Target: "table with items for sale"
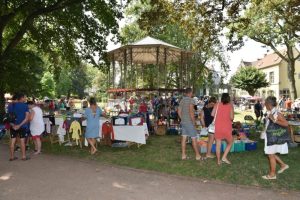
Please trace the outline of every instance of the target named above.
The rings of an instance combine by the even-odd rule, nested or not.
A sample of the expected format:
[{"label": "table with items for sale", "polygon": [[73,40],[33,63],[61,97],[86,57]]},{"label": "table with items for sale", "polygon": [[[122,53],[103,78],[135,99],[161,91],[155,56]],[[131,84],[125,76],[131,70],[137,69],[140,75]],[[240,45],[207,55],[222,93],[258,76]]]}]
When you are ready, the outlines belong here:
[{"label": "table with items for sale", "polygon": [[[234,141],[230,150],[230,152],[236,152],[253,151],[257,149],[257,142],[249,139],[250,133],[250,129],[249,125],[240,123],[241,122],[234,122],[233,125],[233,137]],[[199,136],[197,142],[199,147],[199,151],[202,153],[206,153],[207,152],[207,148],[208,136],[206,135],[201,135],[201,125],[197,125],[197,129],[199,132]],[[227,143],[224,141],[222,141],[221,148],[221,152],[224,152]],[[212,153],[216,153],[216,143],[213,143],[212,148]]]}]

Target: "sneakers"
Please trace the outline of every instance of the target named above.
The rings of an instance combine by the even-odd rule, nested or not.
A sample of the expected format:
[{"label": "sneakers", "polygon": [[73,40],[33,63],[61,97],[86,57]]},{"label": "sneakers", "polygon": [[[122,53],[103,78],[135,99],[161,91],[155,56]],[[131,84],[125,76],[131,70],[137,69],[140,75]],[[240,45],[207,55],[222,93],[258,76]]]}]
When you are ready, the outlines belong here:
[{"label": "sneakers", "polygon": [[267,180],[275,180],[278,178],[275,176],[266,175],[261,177],[264,179]]}]

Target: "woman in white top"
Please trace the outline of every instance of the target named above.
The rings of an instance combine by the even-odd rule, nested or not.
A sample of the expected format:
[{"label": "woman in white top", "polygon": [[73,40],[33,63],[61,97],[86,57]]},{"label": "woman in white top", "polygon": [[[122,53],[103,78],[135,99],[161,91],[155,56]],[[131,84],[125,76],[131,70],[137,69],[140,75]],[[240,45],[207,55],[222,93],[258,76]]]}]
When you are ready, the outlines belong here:
[{"label": "woman in white top", "polygon": [[41,108],[35,105],[33,101],[30,101],[27,103],[30,110],[30,118],[29,116],[30,124],[30,129],[33,141],[34,141],[35,147],[35,153],[33,154],[37,155],[41,153],[41,139],[40,137],[43,132],[44,132],[45,128],[44,122],[43,119],[43,114]]},{"label": "woman in white top", "polygon": [[[265,131],[264,133],[265,145],[264,150],[266,155],[267,154],[268,155],[270,167],[270,171],[268,175],[262,176],[262,178],[268,180],[272,180],[276,179],[276,164],[277,162],[280,166],[280,170],[278,172],[279,174],[282,173],[290,167],[282,161],[277,154],[288,154],[288,147],[287,143],[276,145],[267,146],[267,139]],[[277,104],[276,97],[269,96],[265,101],[265,105],[268,113],[268,115],[266,123],[266,130],[271,120],[275,123],[281,126],[285,127],[289,126],[287,121],[284,117],[279,111],[277,107]]]}]

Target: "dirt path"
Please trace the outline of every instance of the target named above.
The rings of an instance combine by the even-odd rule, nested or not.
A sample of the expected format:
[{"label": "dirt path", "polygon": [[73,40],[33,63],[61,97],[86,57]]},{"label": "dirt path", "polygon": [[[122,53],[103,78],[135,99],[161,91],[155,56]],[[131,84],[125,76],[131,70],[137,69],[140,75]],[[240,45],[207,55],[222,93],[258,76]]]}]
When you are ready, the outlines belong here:
[{"label": "dirt path", "polygon": [[292,192],[280,192],[258,188],[246,187],[239,187],[232,185],[206,182],[196,179],[166,175],[155,173],[118,167],[107,166],[96,162],[60,156],[46,155],[43,154],[28,161],[23,161],[19,160],[11,162],[7,161],[8,155],[8,147],[0,143],[0,200],[97,200],[95,199],[116,200],[137,199],[142,200],[146,199],[157,200],[161,199],[168,200],[174,200],[178,199],[189,200],[195,199],[216,200],[241,200],[270,199],[274,200],[281,199],[300,199],[300,193]]}]

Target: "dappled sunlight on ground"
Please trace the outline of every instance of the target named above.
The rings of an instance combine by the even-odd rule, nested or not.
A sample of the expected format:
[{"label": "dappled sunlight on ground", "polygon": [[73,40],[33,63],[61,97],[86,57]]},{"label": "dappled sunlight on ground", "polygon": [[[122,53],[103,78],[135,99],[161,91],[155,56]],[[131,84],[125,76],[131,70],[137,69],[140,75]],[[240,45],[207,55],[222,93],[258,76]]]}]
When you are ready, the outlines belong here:
[{"label": "dappled sunlight on ground", "polygon": [[128,185],[124,183],[113,182],[112,185],[114,187],[120,189],[131,190],[131,187]]},{"label": "dappled sunlight on ground", "polygon": [[0,181],[5,181],[9,180],[12,176],[12,174],[13,173],[10,172],[6,173],[1,176],[0,177]]}]

